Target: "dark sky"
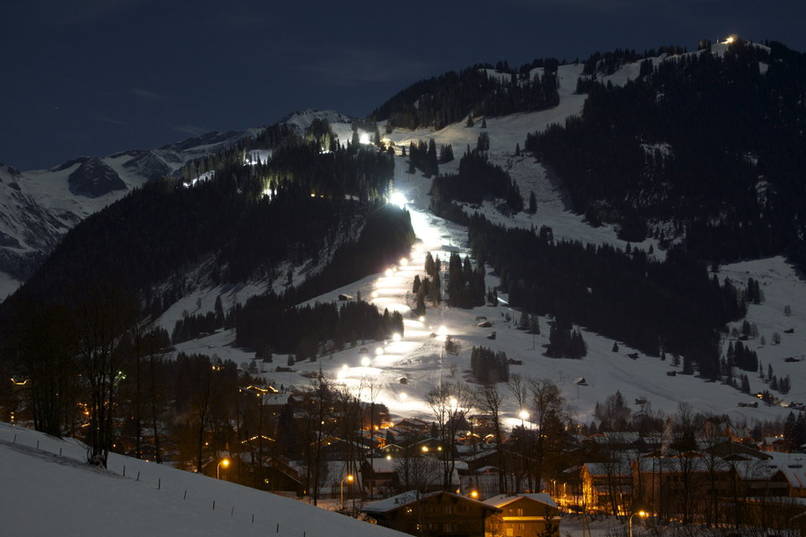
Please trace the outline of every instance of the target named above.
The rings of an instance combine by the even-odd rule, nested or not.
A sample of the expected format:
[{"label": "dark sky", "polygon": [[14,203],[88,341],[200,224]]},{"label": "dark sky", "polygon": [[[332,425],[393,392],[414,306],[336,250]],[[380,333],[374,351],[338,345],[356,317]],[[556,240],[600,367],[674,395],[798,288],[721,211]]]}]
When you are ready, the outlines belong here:
[{"label": "dark sky", "polygon": [[593,51],[627,47],[641,50],[667,43],[694,47],[698,38],[720,36],[733,32],[754,40],[775,39],[801,51],[806,49],[806,2],[800,0],[497,0],[364,1],[228,0],[184,2],[173,0],[1,0],[0,17],[0,160],[24,169],[51,166],[72,157],[87,154],[102,155],[125,149],[153,147],[208,130],[240,129],[272,123],[293,110],[310,107],[335,109],[354,115],[364,115],[396,91],[421,78],[478,62],[507,59],[514,64],[545,56],[565,58],[584,57]]}]

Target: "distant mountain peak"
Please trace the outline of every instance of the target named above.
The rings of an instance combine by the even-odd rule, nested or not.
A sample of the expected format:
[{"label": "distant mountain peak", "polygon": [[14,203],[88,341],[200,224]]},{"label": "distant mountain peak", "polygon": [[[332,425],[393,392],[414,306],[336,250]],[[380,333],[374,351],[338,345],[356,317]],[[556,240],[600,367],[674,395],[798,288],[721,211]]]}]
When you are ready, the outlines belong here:
[{"label": "distant mountain peak", "polygon": [[68,181],[70,190],[74,194],[94,198],[102,196],[116,190],[124,190],[127,188],[125,184],[114,170],[99,158],[95,157],[84,159],[80,166],[70,174]]}]

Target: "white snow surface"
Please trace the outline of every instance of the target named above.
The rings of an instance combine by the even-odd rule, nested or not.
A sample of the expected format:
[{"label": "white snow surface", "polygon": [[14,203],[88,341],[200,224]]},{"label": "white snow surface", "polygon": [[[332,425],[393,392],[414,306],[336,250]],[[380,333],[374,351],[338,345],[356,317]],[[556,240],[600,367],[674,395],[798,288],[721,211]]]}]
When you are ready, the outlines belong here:
[{"label": "white snow surface", "polygon": [[56,535],[67,537],[92,537],[96,536],[141,537],[146,535],[199,536],[229,535],[295,537],[328,537],[334,535],[365,537],[396,537],[404,534],[270,493],[193,473],[112,453],[106,470],[86,465],[86,447],[74,439],[65,440],[0,422],[0,469],[5,487],[0,509],[2,534],[17,537]]}]

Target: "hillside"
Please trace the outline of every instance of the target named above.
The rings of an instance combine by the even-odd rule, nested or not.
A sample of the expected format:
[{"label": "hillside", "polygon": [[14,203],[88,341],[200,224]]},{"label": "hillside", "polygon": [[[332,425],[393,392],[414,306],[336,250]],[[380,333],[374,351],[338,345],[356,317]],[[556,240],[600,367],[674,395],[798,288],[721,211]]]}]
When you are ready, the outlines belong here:
[{"label": "hillside", "polygon": [[[106,470],[93,467],[85,463],[85,447],[77,441],[60,439],[0,422],[0,469],[3,473],[5,494],[0,508],[5,534],[20,537],[53,534],[63,535],[139,537],[143,535],[276,535],[288,537],[344,535],[394,537],[400,533],[270,493],[153,463],[113,454]],[[41,515],[32,517],[32,508]]]}]

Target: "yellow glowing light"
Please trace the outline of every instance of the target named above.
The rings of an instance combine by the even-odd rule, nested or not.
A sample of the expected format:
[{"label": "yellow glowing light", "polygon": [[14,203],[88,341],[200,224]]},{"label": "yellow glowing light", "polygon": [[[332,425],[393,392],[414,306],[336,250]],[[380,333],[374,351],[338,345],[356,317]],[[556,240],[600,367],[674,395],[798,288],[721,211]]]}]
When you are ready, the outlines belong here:
[{"label": "yellow glowing light", "polygon": [[737,39],[737,36],[735,35],[731,35],[727,37],[723,43],[724,44],[729,45],[735,43]]},{"label": "yellow glowing light", "polygon": [[390,268],[385,270],[385,276],[390,277],[393,275],[393,270]]},{"label": "yellow glowing light", "polygon": [[425,445],[421,447],[421,451],[424,453],[428,453],[429,449],[427,445],[426,447]]},{"label": "yellow glowing light", "polygon": [[399,398],[402,400],[406,400],[408,397],[407,393],[403,392],[402,391],[399,395]]},{"label": "yellow glowing light", "polygon": [[645,511],[643,510],[639,510],[636,514],[641,518],[646,518],[650,515]]},{"label": "yellow glowing light", "polygon": [[229,458],[225,458],[220,461],[220,465],[225,469],[229,467],[231,462]]},{"label": "yellow glowing light", "polygon": [[385,460],[392,460],[392,456],[388,454],[387,454],[385,458],[387,459]]},{"label": "yellow glowing light", "polygon": [[361,365],[364,367],[368,367],[371,365],[371,361],[369,357],[366,356],[361,359]]},{"label": "yellow glowing light", "polygon": [[375,349],[375,354],[378,356],[382,355],[384,351],[383,350],[381,347],[379,347]]},{"label": "yellow glowing light", "polygon": [[421,316],[418,318],[419,322],[424,323],[426,319],[425,316]]},{"label": "yellow glowing light", "polygon": [[444,337],[448,335],[448,331],[446,326],[445,325],[441,325],[438,329],[437,334],[442,337]]},{"label": "yellow glowing light", "polygon": [[406,258],[401,258],[399,264],[402,266],[407,266],[409,262],[410,261]]},{"label": "yellow glowing light", "polygon": [[470,494],[471,498],[476,499],[478,499],[479,495],[478,491],[476,490],[474,490],[470,492]]},{"label": "yellow glowing light", "polygon": [[521,420],[528,420],[530,416],[529,412],[526,410],[524,409],[520,411],[518,415]]},{"label": "yellow glowing light", "polygon": [[352,483],[354,480],[354,476],[352,474],[348,474],[346,477],[347,481],[350,483]]},{"label": "yellow glowing light", "polygon": [[399,333],[394,333],[392,337],[392,338],[394,342],[398,342],[401,341],[402,337],[401,336]]}]

